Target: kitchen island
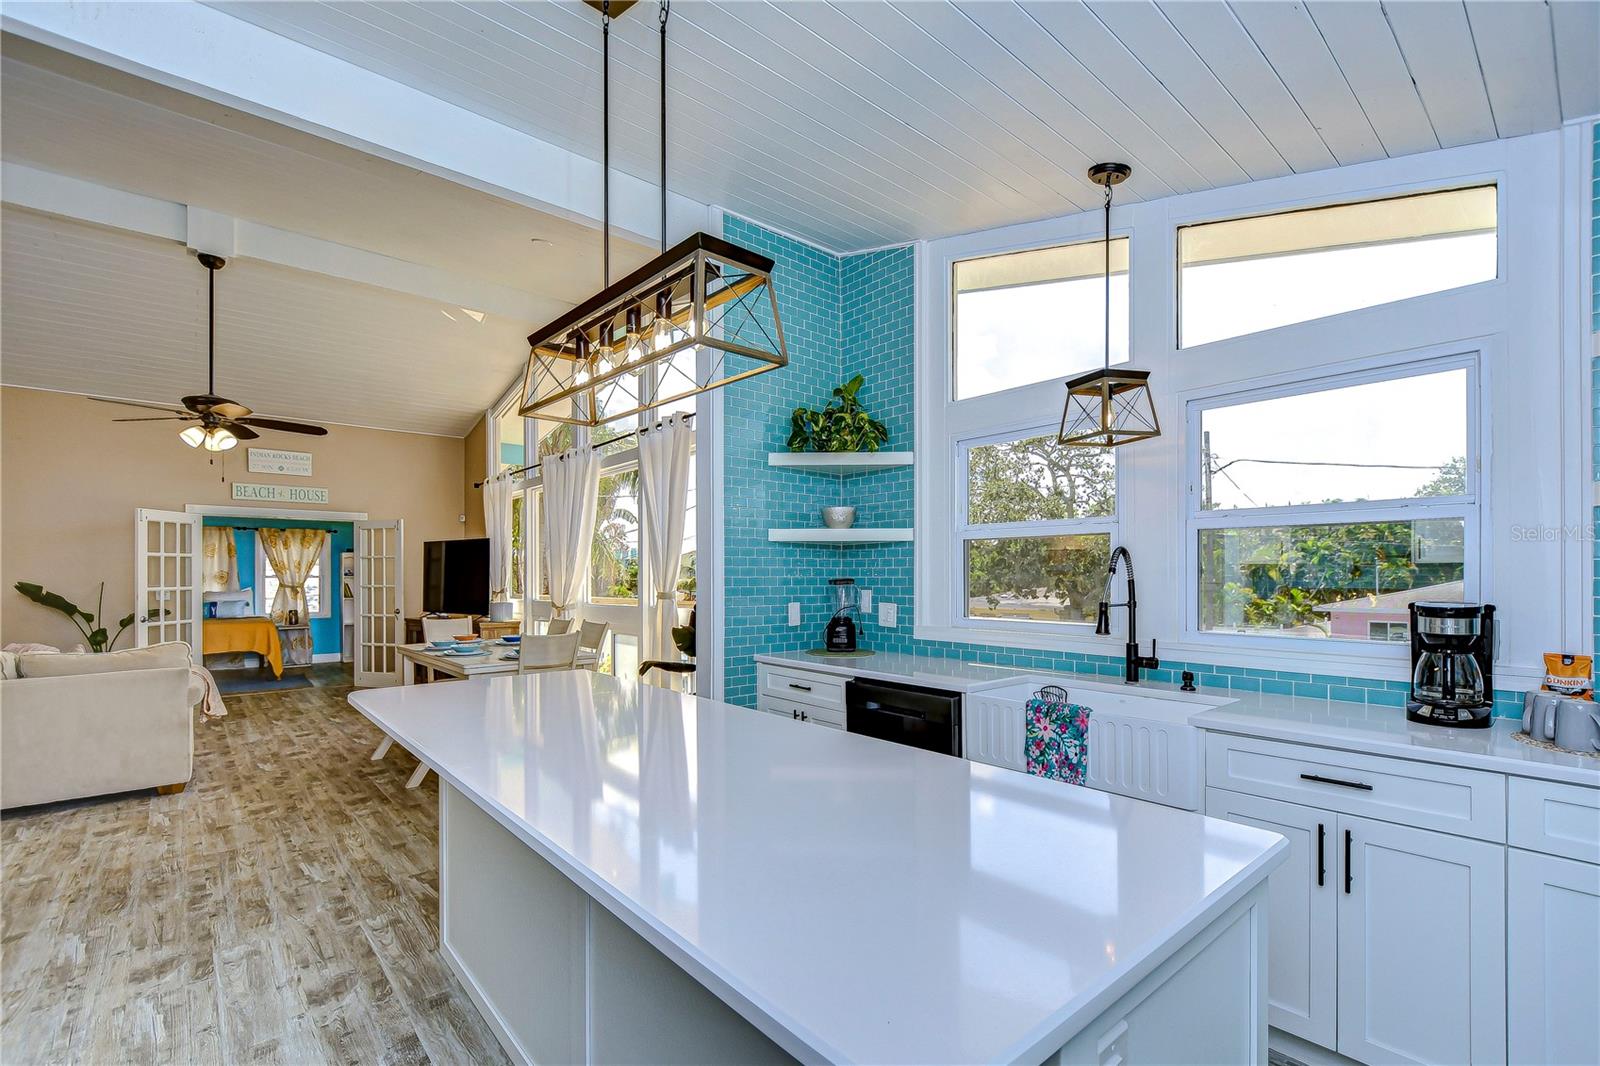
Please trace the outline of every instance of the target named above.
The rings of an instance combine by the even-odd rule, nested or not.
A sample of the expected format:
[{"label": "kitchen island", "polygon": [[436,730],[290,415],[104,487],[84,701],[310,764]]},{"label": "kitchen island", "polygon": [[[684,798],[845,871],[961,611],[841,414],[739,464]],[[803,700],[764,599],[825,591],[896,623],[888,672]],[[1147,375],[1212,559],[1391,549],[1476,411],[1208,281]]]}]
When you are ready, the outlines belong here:
[{"label": "kitchen island", "polygon": [[1284,859],[1285,840],[1270,832],[831,730],[587,672],[522,675],[352,693],[350,703],[440,775],[440,948],[515,1061],[1146,1062],[1265,1062],[1266,876]]}]

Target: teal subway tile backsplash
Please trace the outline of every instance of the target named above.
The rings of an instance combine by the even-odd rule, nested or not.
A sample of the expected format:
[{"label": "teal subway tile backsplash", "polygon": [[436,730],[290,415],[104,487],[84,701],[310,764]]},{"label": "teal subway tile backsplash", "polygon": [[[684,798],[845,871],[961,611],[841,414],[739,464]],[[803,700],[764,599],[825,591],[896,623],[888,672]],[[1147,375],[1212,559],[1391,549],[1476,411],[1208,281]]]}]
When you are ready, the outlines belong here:
[{"label": "teal subway tile backsplash", "polygon": [[[769,468],[766,453],[785,449],[792,408],[825,405],[833,387],[859,373],[865,378],[861,399],[891,433],[885,450],[914,450],[915,314],[914,254],[909,247],[837,257],[730,215],[723,231],[728,239],[775,258],[774,278],[790,357],[788,368],[730,386],[724,392],[725,700],[746,706],[755,703],[754,654],[816,647],[828,616],[825,585],[831,577],[852,577],[880,603],[896,603],[901,624],[892,630],[879,626],[874,615],[862,620],[861,644],[871,649],[1108,678],[1122,677],[1122,657],[928,640],[914,637],[914,545],[907,543],[848,546],[772,544],[765,537],[769,525],[819,526],[818,507],[836,503],[853,504],[861,527],[913,526],[916,489],[912,467],[841,477]],[[1176,684],[1187,670],[1205,690],[1296,695],[1402,708],[1407,684],[1359,677],[1164,660],[1152,678]],[[1496,690],[1495,715],[1521,716],[1521,692]],[[786,625],[786,603],[802,603],[802,626]],[[1597,555],[1594,590],[1600,620],[1600,560]],[[1599,176],[1594,194],[1600,211]]]}]

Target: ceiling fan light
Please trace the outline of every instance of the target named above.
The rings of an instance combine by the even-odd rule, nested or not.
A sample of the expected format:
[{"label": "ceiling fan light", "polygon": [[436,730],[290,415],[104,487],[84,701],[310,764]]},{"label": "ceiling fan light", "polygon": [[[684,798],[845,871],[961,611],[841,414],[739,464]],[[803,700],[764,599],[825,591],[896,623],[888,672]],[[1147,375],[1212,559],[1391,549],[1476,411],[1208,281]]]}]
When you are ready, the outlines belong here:
[{"label": "ceiling fan light", "polygon": [[237,437],[225,427],[215,427],[205,433],[204,446],[206,450],[215,452],[229,450],[236,446],[238,442]]},{"label": "ceiling fan light", "polygon": [[199,425],[192,425],[182,430],[179,435],[181,440],[191,448],[197,448],[207,441],[207,431]]}]

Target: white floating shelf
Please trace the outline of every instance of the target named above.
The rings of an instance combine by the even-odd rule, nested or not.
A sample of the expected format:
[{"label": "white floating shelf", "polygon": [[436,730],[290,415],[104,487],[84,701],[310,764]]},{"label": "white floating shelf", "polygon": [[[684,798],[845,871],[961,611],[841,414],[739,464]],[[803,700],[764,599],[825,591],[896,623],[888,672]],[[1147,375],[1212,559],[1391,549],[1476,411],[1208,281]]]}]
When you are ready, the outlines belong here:
[{"label": "white floating shelf", "polygon": [[913,465],[914,452],[906,451],[892,452],[793,453],[789,452],[769,453],[768,462],[771,467],[839,474],[859,473]]},{"label": "white floating shelf", "polygon": [[768,529],[768,542],[835,544],[858,544],[888,542],[908,542],[913,540],[914,529],[908,528],[864,528],[832,529],[824,527],[797,529]]}]

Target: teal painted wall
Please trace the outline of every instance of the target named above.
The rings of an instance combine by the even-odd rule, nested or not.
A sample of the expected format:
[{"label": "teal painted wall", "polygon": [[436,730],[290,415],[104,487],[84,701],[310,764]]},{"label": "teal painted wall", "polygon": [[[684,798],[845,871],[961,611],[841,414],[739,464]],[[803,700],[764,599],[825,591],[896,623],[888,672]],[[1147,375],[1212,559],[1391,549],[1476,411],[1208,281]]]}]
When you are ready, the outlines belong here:
[{"label": "teal painted wall", "polygon": [[[788,368],[729,387],[724,393],[726,634],[724,699],[749,706],[755,701],[753,654],[817,647],[828,616],[824,585],[831,576],[852,577],[880,601],[898,604],[901,626],[885,630],[872,618],[863,620],[861,641],[865,647],[996,664],[1121,678],[1122,657],[923,640],[913,637],[914,604],[913,545],[808,546],[767,543],[767,526],[817,526],[817,507],[836,502],[855,504],[860,526],[913,525],[915,490],[913,470],[899,469],[838,478],[768,468],[765,453],[784,449],[791,409],[796,405],[821,406],[834,385],[860,372],[867,380],[862,400],[891,430],[887,450],[914,448],[914,255],[908,247],[838,258],[731,216],[724,229],[729,239],[770,255],[792,363]],[[1408,685],[1400,681],[1166,661],[1152,679],[1176,683],[1187,669],[1202,687],[1228,691],[1262,691],[1401,708]],[[1496,690],[1496,715],[1521,716],[1521,692]],[[786,625],[786,603],[800,601],[804,623],[797,628]],[[1600,561],[1597,555],[1595,579],[1596,615],[1600,621]],[[1600,218],[1600,171],[1596,170],[1596,205]]]},{"label": "teal painted wall", "polygon": [[254,589],[256,580],[256,528],[322,528],[331,530],[331,558],[333,574],[327,576],[327,587],[334,597],[331,616],[324,618],[311,618],[310,623],[314,655],[337,654],[341,652],[342,622],[338,568],[340,552],[353,550],[353,524],[308,520],[231,518],[216,516],[208,516],[203,519],[203,525],[217,527],[230,526],[234,528],[241,590],[247,588]]}]

